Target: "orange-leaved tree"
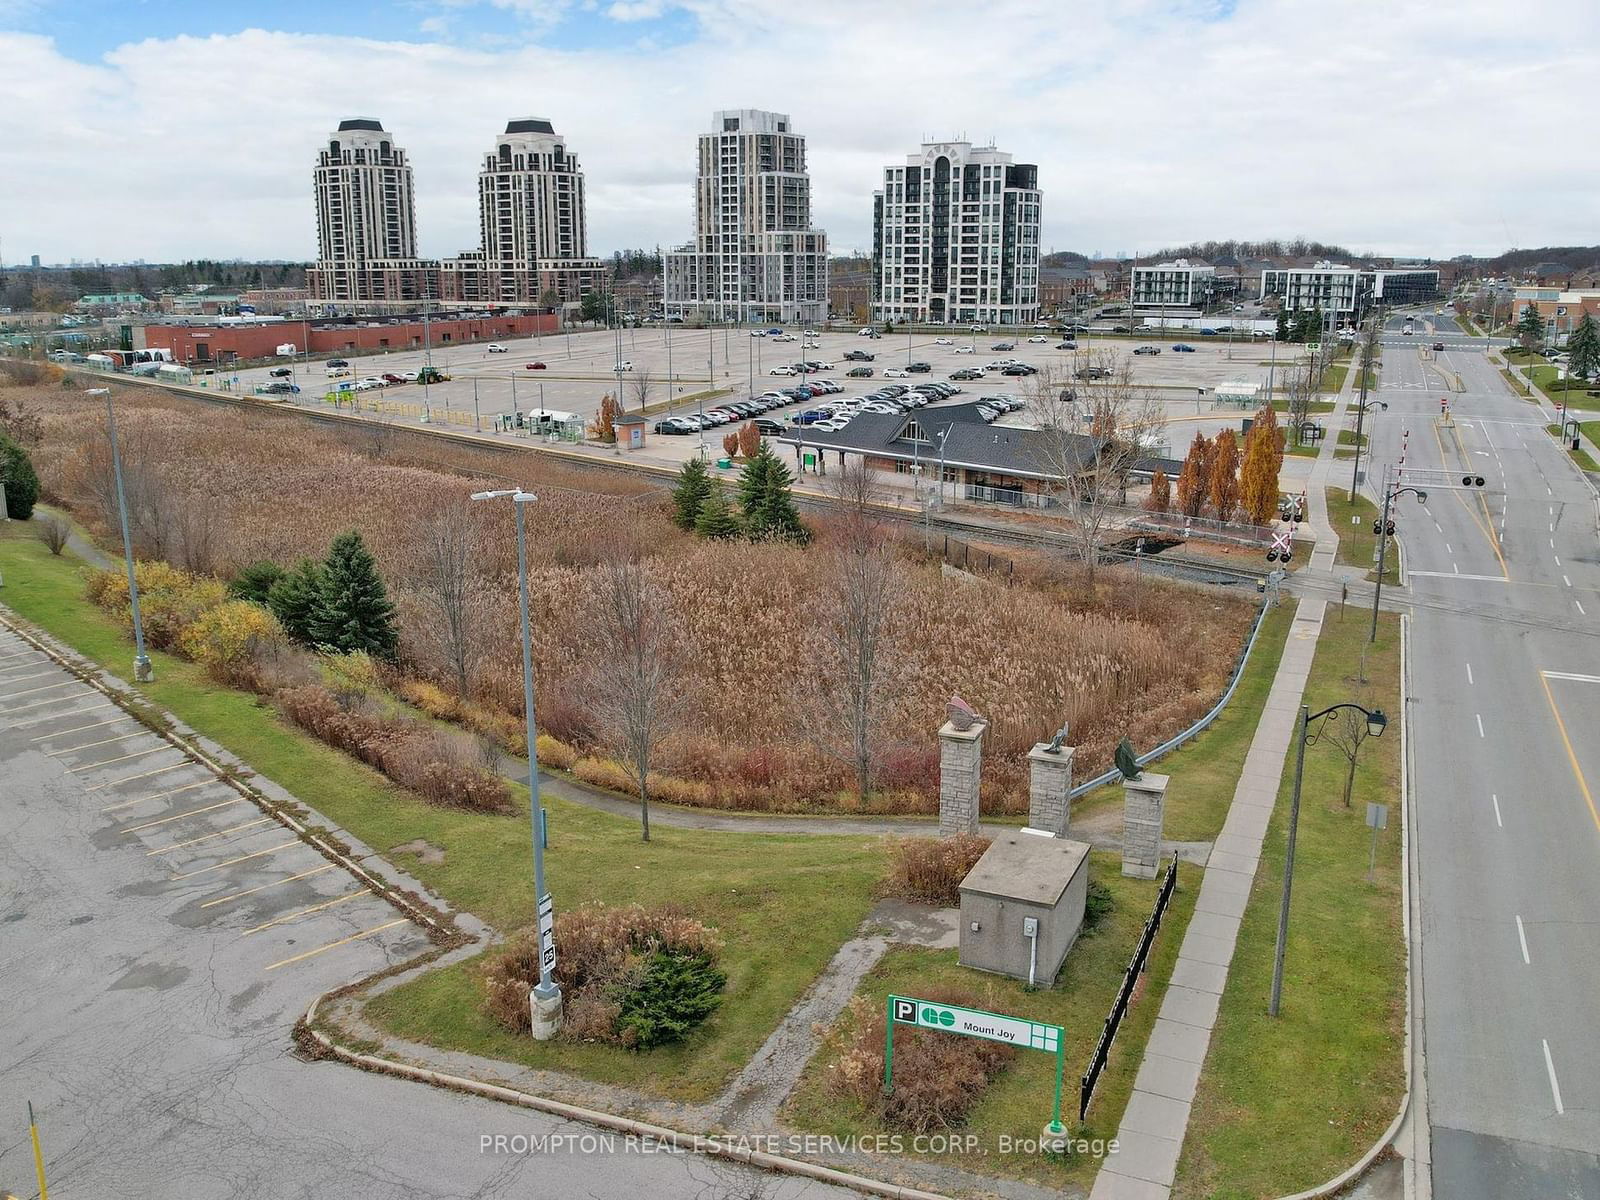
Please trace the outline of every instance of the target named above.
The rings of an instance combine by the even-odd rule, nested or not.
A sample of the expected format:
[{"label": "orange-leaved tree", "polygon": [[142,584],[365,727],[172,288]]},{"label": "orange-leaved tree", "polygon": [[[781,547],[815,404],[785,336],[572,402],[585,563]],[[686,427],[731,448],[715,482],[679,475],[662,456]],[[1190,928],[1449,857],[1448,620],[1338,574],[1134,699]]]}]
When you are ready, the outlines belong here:
[{"label": "orange-leaved tree", "polygon": [[1212,443],[1198,430],[1183,463],[1177,483],[1177,507],[1180,513],[1189,517],[1198,517],[1206,502],[1212,453]]},{"label": "orange-leaved tree", "polygon": [[755,455],[761,443],[761,432],[752,420],[741,427],[738,434],[739,452],[742,457],[749,458]]},{"label": "orange-leaved tree", "polygon": [[1145,504],[1146,510],[1163,514],[1171,508],[1171,492],[1169,479],[1164,470],[1158,467],[1153,473],[1149,493]]},{"label": "orange-leaved tree", "polygon": [[740,454],[740,435],[738,431],[730,431],[723,436],[722,443],[725,453],[731,457]]},{"label": "orange-leaved tree", "polygon": [[616,441],[615,420],[619,413],[617,401],[612,395],[606,394],[602,398],[595,417],[589,427],[590,435],[602,442],[612,442]]},{"label": "orange-leaved tree", "polygon": [[1208,486],[1209,497],[1217,519],[1221,521],[1231,520],[1238,505],[1239,485],[1237,474],[1239,463],[1239,452],[1237,439],[1232,429],[1224,429],[1215,437]]},{"label": "orange-leaved tree", "polygon": [[1272,519],[1278,502],[1278,473],[1281,451],[1279,433],[1274,420],[1262,420],[1259,415],[1246,437],[1239,486],[1239,501],[1245,517],[1256,524],[1264,524]]}]

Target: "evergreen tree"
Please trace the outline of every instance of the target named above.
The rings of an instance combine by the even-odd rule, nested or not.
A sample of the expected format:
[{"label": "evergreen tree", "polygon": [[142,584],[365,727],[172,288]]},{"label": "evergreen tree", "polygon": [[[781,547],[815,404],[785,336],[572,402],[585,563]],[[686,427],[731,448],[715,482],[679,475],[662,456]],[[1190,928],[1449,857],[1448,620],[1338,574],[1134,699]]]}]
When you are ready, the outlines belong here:
[{"label": "evergreen tree", "polygon": [[311,630],[315,644],[343,652],[364,651],[378,658],[393,659],[398,643],[395,612],[373,558],[358,532],[351,530],[336,537],[321,570],[321,587],[312,613]]},{"label": "evergreen tree", "polygon": [[697,519],[704,505],[713,492],[714,485],[703,460],[691,457],[681,468],[678,480],[671,493],[674,507],[674,521],[681,529],[689,530],[697,528]]},{"label": "evergreen tree", "polygon": [[23,448],[4,434],[0,434],[0,480],[4,485],[6,512],[12,519],[25,521],[31,519],[39,491],[39,481],[29,457]]},{"label": "evergreen tree", "polygon": [[268,606],[270,593],[273,587],[286,574],[282,568],[272,561],[259,561],[243,567],[228,585],[230,595]]},{"label": "evergreen tree", "polygon": [[1516,327],[1518,337],[1525,349],[1531,350],[1543,344],[1545,333],[1545,323],[1533,304],[1528,304],[1523,310]]},{"label": "evergreen tree", "polygon": [[737,516],[732,509],[721,485],[713,483],[709,492],[700,506],[694,527],[699,536],[716,540],[730,540],[740,535],[741,527]]},{"label": "evergreen tree", "polygon": [[800,541],[808,541],[809,534],[801,521],[790,492],[792,478],[787,467],[772,453],[770,446],[763,443],[741,473],[739,499],[744,515],[744,526],[749,537],[757,540],[766,538]]},{"label": "evergreen tree", "polygon": [[1276,317],[1275,341],[1288,341],[1289,331],[1288,313],[1280,307]]},{"label": "evergreen tree", "polygon": [[1592,377],[1600,367],[1600,329],[1596,325],[1592,314],[1585,312],[1579,324],[1570,334],[1567,345],[1569,357],[1569,371],[1571,375],[1583,378]]},{"label": "evergreen tree", "polygon": [[742,468],[737,485],[737,501],[746,521],[752,520],[766,491],[769,472],[774,465],[781,466],[767,445],[763,444]]},{"label": "evergreen tree", "polygon": [[292,570],[284,573],[269,587],[266,603],[290,637],[308,645],[313,642],[312,623],[315,607],[322,588],[322,573],[320,565],[312,559],[301,559]]}]

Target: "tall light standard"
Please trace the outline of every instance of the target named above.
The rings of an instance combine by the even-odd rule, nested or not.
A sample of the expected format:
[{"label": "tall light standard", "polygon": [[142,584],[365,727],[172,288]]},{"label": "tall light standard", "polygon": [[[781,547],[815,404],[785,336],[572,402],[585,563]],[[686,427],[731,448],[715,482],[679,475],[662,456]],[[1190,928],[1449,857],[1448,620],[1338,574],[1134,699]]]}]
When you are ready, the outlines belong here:
[{"label": "tall light standard", "polygon": [[1427,492],[1412,486],[1396,487],[1386,485],[1383,504],[1378,524],[1379,549],[1369,643],[1375,642],[1383,579],[1385,570],[1389,523],[1394,499],[1408,492],[1415,495],[1419,503],[1426,504]]},{"label": "tall light standard", "polygon": [[146,652],[137,582],[128,521],[111,388],[89,389],[88,395],[104,395],[107,405],[109,438],[112,456],[126,571],[129,586],[131,611],[136,645],[136,654],[134,662],[134,677],[136,682],[152,682],[153,668]]},{"label": "tall light standard", "polygon": [[1359,480],[1359,464],[1361,453],[1363,433],[1363,423],[1365,412],[1372,408],[1387,410],[1387,403],[1378,399],[1367,400],[1366,395],[1366,368],[1364,364],[1359,368],[1363,371],[1362,396],[1357,406],[1357,424],[1355,432],[1355,454],[1350,491],[1350,501],[1354,501]]},{"label": "tall light standard", "polygon": [[1371,736],[1381,737],[1388,720],[1381,709],[1370,710],[1353,703],[1340,703],[1310,715],[1307,705],[1301,705],[1296,728],[1296,763],[1288,831],[1285,867],[1277,931],[1269,1012],[1274,1017],[1279,1015],[1284,961],[1290,906],[1298,818],[1300,806],[1305,746],[1312,740],[1308,731],[1310,722],[1326,717],[1342,709],[1350,709],[1363,713]]},{"label": "tall light standard", "polygon": [[543,824],[536,749],[536,733],[532,665],[524,506],[537,500],[537,496],[519,489],[473,493],[470,499],[477,501],[511,498],[515,507],[518,556],[519,600],[523,655],[523,673],[531,823],[537,920],[539,932],[539,981],[533,988],[530,1003],[532,1037],[538,1040],[551,1040],[559,1030],[562,1020],[562,994],[553,977],[555,950],[553,936],[546,933],[547,921],[553,923],[553,903],[545,887],[543,853]]}]

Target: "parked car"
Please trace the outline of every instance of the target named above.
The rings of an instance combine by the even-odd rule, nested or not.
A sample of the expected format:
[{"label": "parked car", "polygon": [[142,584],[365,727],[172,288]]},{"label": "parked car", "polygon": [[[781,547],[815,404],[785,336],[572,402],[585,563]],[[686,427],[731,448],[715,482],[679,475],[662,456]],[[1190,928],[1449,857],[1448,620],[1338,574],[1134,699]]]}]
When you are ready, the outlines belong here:
[{"label": "parked car", "polygon": [[1046,321],[1037,321],[1034,326],[1035,329],[1050,329],[1050,324]]},{"label": "parked car", "polygon": [[1064,350],[1075,351],[1077,347],[1075,342],[1070,340],[1065,340],[1056,344],[1055,348],[1059,350]]},{"label": "parked car", "polygon": [[350,365],[348,361],[341,358],[327,360],[326,366],[329,368],[346,368]]},{"label": "parked car", "polygon": [[755,338],[762,338],[768,335],[765,330],[752,330],[750,333],[750,337]]},{"label": "parked car", "polygon": [[869,378],[873,376],[874,372],[873,368],[865,366],[858,366],[850,370],[846,373],[847,377],[856,378]]},{"label": "parked car", "polygon": [[269,375],[274,378],[288,378],[292,376],[293,372],[291,368],[285,367],[281,367],[270,370]]},{"label": "parked car", "polygon": [[301,390],[299,386],[289,382],[279,380],[266,385],[261,389],[264,394],[298,394]]},{"label": "parked car", "polygon": [[666,418],[655,423],[652,430],[658,435],[668,435],[679,436],[695,432],[694,426],[679,418]]},{"label": "parked car", "polygon": [[1098,366],[1082,367],[1075,373],[1077,378],[1088,380],[1094,380],[1108,378],[1111,373],[1109,368]]},{"label": "parked car", "polygon": [[969,326],[970,332],[979,333],[986,333],[987,330],[986,326],[979,324],[973,324]]},{"label": "parked car", "polygon": [[1033,335],[1028,338],[1029,343],[1042,344],[1046,343],[1048,339],[1041,335]]},{"label": "parked car", "polygon": [[933,344],[937,345],[946,346],[953,345],[953,339],[946,337],[936,337]]},{"label": "parked car", "polygon": [[786,432],[785,428],[781,423],[765,417],[757,418],[754,423],[759,433],[765,436],[777,436]]},{"label": "parked car", "polygon": [[373,376],[361,379],[360,383],[372,388],[381,388],[386,386],[386,380],[381,377]]},{"label": "parked car", "polygon": [[1195,348],[1191,345],[1181,343],[1172,345],[1173,352],[1186,353],[1195,353]]},{"label": "parked car", "polygon": [[975,354],[975,348],[970,346],[956,347],[953,353],[967,355]]},{"label": "parked car", "polygon": [[634,369],[631,361],[624,360],[615,364],[612,370],[618,372],[630,372]]},{"label": "parked car", "polygon": [[1112,333],[1125,334],[1131,332],[1130,328],[1125,325],[1114,325],[1111,330]]},{"label": "parked car", "polygon": [[401,379],[405,382],[417,382],[419,378],[419,373],[415,371],[403,371],[399,373]]},{"label": "parked car", "polygon": [[982,371],[975,368],[960,368],[950,374],[949,378],[953,380],[972,381],[983,379],[984,374]]},{"label": "parked car", "polygon": [[547,364],[541,361],[533,361],[525,364],[525,369],[532,370],[542,370],[547,369]]},{"label": "parked car", "polygon": [[1012,351],[1015,347],[1014,343],[1003,341],[995,343],[991,346],[991,350],[997,352]]},{"label": "parked car", "polygon": [[1444,343],[1441,341],[1435,341],[1432,346],[1433,351],[1437,352],[1445,349]]},{"label": "parked car", "polygon": [[985,422],[992,422],[998,419],[1001,414],[1000,411],[986,404],[979,404],[976,410]]},{"label": "parked car", "polygon": [[932,368],[931,364],[919,361],[908,364],[906,370],[912,373],[920,374],[932,372]]},{"label": "parked car", "polygon": [[1157,347],[1149,345],[1142,345],[1135,348],[1133,352],[1134,355],[1159,355],[1160,349]]},{"label": "parked car", "polygon": [[808,409],[795,414],[790,418],[793,425],[808,426],[827,419],[831,415],[820,409]]},{"label": "parked car", "polygon": [[487,353],[494,354],[503,354],[509,352],[505,346],[498,343],[491,343],[486,346]]},{"label": "parked car", "polygon": [[794,335],[779,332],[775,334],[769,331],[769,337],[778,342],[792,343],[798,340]]},{"label": "parked car", "polygon": [[911,375],[908,370],[901,368],[888,368],[883,371],[884,378],[907,378]]},{"label": "parked car", "polygon": [[1206,327],[1208,328],[1201,328],[1198,332],[1203,336],[1216,336],[1218,333],[1218,329]]},{"label": "parked car", "polygon": [[780,365],[768,370],[769,376],[793,376],[798,374],[792,366]]},{"label": "parked car", "polygon": [[1005,376],[1028,376],[1037,373],[1035,368],[1026,364],[1015,363],[1008,365],[1001,369],[1001,374]]},{"label": "parked car", "polygon": [[848,361],[863,362],[871,362],[875,360],[875,355],[866,351],[856,350],[852,350],[846,352],[843,356],[844,360]]}]

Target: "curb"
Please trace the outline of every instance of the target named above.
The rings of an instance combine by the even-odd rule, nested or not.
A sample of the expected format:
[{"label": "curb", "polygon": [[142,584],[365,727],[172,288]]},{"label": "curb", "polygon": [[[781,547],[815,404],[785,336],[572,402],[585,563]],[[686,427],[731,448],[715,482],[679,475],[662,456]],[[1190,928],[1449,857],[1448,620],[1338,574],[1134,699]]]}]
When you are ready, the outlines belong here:
[{"label": "curb", "polygon": [[314,1027],[318,1009],[329,992],[314,999],[299,1023],[302,1030],[325,1054],[355,1067],[538,1111],[563,1119],[588,1124],[684,1152],[694,1153],[847,1188],[864,1194],[898,1200],[951,1200],[942,1194],[876,1180],[790,1157],[747,1148],[735,1138],[684,1132],[518,1091],[350,1050],[338,1044]]},{"label": "curb", "polygon": [[1400,726],[1401,736],[1401,805],[1404,819],[1400,822],[1402,841],[1402,933],[1406,941],[1407,953],[1404,1058],[1407,1090],[1390,1125],[1356,1162],[1334,1177],[1315,1187],[1284,1197],[1279,1200],[1323,1200],[1336,1195],[1367,1172],[1380,1156],[1389,1150],[1410,1110],[1414,1088],[1412,1027],[1414,998],[1410,875],[1411,871],[1409,768],[1406,705],[1408,701],[1409,645],[1409,618],[1401,616]]}]

